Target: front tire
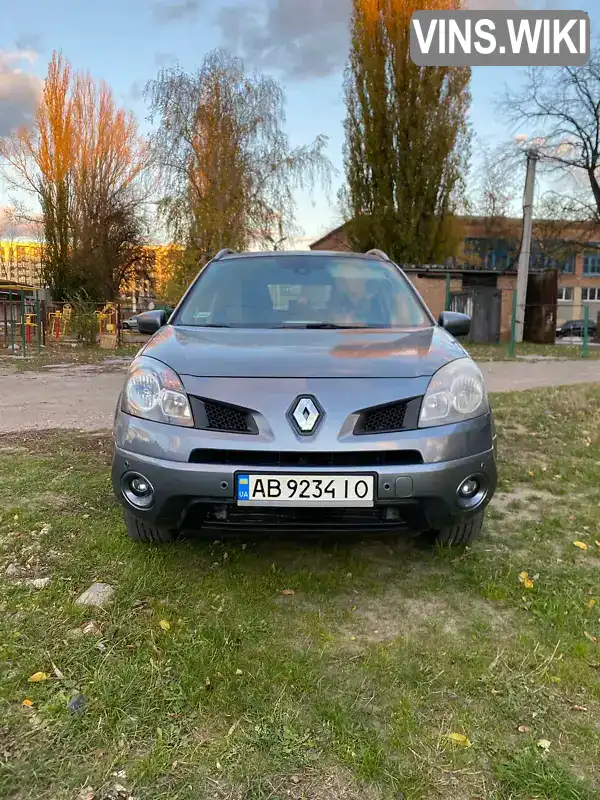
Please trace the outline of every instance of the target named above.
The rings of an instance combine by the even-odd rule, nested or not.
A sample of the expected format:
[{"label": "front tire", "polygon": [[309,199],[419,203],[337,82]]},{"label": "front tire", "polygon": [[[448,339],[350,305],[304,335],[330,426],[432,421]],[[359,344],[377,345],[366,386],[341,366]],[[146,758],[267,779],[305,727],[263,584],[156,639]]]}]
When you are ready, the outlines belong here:
[{"label": "front tire", "polygon": [[137,542],[161,544],[175,541],[177,537],[173,531],[149,525],[139,519],[128,512],[124,510],[124,515],[127,532],[130,539]]},{"label": "front tire", "polygon": [[458,546],[470,544],[481,535],[482,531],[484,516],[484,512],[482,511],[477,514],[469,518],[465,521],[441,529],[433,532],[435,543],[446,546]]}]

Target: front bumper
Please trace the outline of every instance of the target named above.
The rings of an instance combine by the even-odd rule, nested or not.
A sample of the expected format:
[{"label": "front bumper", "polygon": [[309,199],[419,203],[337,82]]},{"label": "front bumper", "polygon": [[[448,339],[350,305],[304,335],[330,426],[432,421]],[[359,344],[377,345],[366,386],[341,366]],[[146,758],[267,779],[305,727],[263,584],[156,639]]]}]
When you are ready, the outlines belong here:
[{"label": "front bumper", "polygon": [[[354,445],[354,451],[380,448],[419,451],[426,463],[384,466],[298,468],[249,466],[242,461],[232,464],[189,463],[190,454],[199,447],[214,446],[215,442],[200,444],[201,432],[180,429],[132,418],[118,412],[117,437],[112,473],[113,487],[118,499],[129,512],[150,524],[169,529],[215,527],[247,523],[268,527],[270,518],[279,531],[284,530],[281,523],[291,517],[324,527],[335,527],[335,523],[373,528],[438,529],[455,523],[486,506],[495,491],[497,478],[495,465],[493,424],[491,415],[455,425],[416,431],[391,437],[361,437],[360,447]],[[235,502],[235,476],[237,472],[295,473],[344,474],[377,473],[375,508],[346,518],[331,516],[327,508],[305,513],[303,509],[294,509],[278,514],[278,509],[260,509],[260,513],[242,515]],[[150,481],[155,491],[154,503],[147,509],[133,508],[122,493],[123,478],[131,473],[140,474]],[[475,474],[485,490],[485,496],[476,507],[463,507],[456,491],[463,480]],[[147,454],[153,443],[161,445],[154,450],[161,456]],[[240,450],[240,441],[230,444],[231,449]],[[169,453],[169,437],[173,450]],[[187,437],[184,446],[181,437]]]}]

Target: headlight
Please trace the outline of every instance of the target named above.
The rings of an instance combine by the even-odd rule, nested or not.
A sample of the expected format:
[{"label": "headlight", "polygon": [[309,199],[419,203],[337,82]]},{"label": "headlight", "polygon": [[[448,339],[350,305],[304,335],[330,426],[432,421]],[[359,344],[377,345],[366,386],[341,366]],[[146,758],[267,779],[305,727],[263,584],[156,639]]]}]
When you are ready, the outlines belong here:
[{"label": "headlight", "polygon": [[143,356],[135,359],[132,364],[123,390],[121,407],[123,411],[131,415],[163,423],[181,426],[193,427],[193,418],[188,398],[180,379],[174,371],[157,360]]},{"label": "headlight", "polygon": [[454,423],[482,415],[490,411],[482,373],[472,359],[462,358],[454,361],[441,368],[431,379],[422,403],[418,427],[429,427]]}]

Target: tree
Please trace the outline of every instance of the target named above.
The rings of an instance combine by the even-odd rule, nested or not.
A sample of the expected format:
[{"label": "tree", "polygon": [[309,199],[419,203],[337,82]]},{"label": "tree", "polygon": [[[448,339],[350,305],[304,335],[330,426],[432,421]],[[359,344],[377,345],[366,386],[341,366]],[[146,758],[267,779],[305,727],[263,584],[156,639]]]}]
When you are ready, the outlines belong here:
[{"label": "tree", "polygon": [[86,276],[86,289],[99,300],[112,300],[118,298],[121,285],[128,279],[149,279],[144,248],[146,228],[143,210],[149,192],[144,180],[148,159],[148,147],[138,133],[136,120],[132,114],[116,107],[111,90],[103,83],[97,84],[87,75],[78,75],[74,86],[74,113],[77,124],[76,151],[76,165],[73,176],[73,190],[75,198],[73,260],[77,275]]},{"label": "tree", "polygon": [[247,74],[241,61],[218,49],[208,55],[197,72],[189,74],[178,67],[160,70],[157,78],[145,87],[151,110],[151,119],[158,123],[152,144],[162,180],[161,213],[174,239],[186,247],[183,273],[195,272],[222,247],[244,250],[251,246],[272,247],[283,240],[293,229],[295,205],[293,192],[296,188],[313,187],[319,180],[327,184],[332,168],[325,155],[326,137],[320,136],[309,145],[292,148],[285,133],[284,95],[281,88],[273,79],[256,73]]},{"label": "tree", "polygon": [[[467,205],[467,213],[475,217],[482,234],[473,241],[467,241],[459,262],[478,268],[486,267],[486,259],[493,251],[502,252],[505,258],[504,268],[515,269],[518,262],[522,229],[521,208],[525,175],[526,160],[523,146],[528,140],[520,135],[515,141],[502,143],[492,148],[484,142],[477,142],[476,154],[477,159],[472,171],[473,175]],[[573,258],[585,241],[587,227],[577,216],[578,207],[569,196],[547,188],[542,192],[537,192],[535,200],[532,239],[531,268],[538,269],[560,267]]]},{"label": "tree", "polygon": [[73,74],[69,63],[55,52],[49,65],[42,99],[31,128],[23,128],[0,142],[0,155],[7,165],[6,176],[12,186],[27,192],[37,201],[42,213],[44,246],[43,276],[55,299],[64,299],[83,290],[96,300],[115,300],[124,275],[131,273],[141,261],[139,250],[143,237],[143,207],[145,196],[142,180],[147,163],[147,148],[137,129],[137,124],[132,114],[116,107],[111,90],[104,83],[96,84],[89,75]]},{"label": "tree", "polygon": [[33,129],[23,128],[0,142],[0,154],[11,168],[6,174],[9,183],[35,196],[42,211],[44,238],[44,249],[43,278],[54,294],[61,297],[74,288],[71,272],[69,219],[72,207],[71,175],[74,163],[74,123],[70,93],[71,69],[60,55],[53,54],[45,81],[42,101],[37,111]]},{"label": "tree", "polygon": [[463,187],[463,178],[469,155],[469,134],[466,117],[470,101],[468,68],[418,67],[411,61],[409,53],[409,18],[414,10],[459,8],[459,0],[353,0],[351,52],[345,77],[346,119],[345,166],[347,183],[343,196],[353,246],[360,251],[378,246],[402,263],[436,263],[453,254],[458,241],[453,215]]},{"label": "tree", "polygon": [[[507,93],[501,108],[515,124],[528,126],[535,139],[529,144],[536,148],[541,157],[540,167],[562,172],[571,193],[570,203],[579,219],[589,219],[600,223],[600,50],[597,46],[586,65],[578,67],[544,68],[532,68],[528,70],[526,84],[520,89]],[[591,190],[584,198],[579,190],[583,183]]]}]

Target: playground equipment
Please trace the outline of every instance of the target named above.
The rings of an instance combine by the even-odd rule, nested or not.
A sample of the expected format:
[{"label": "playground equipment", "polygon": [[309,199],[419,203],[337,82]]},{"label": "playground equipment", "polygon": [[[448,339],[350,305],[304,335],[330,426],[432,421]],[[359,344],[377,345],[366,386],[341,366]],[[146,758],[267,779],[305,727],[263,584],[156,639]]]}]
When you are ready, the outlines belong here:
[{"label": "playground equipment", "polygon": [[0,291],[0,341],[14,353],[20,351],[25,355],[26,350],[37,345],[38,353],[41,349],[42,339],[44,335],[43,327],[41,323],[40,304],[37,292],[30,287],[26,287],[15,284],[11,284]]},{"label": "playground equipment", "polygon": [[68,336],[70,332],[70,323],[72,308],[67,302],[61,309],[57,309],[48,313],[47,318],[47,329],[50,340],[58,341]]}]

